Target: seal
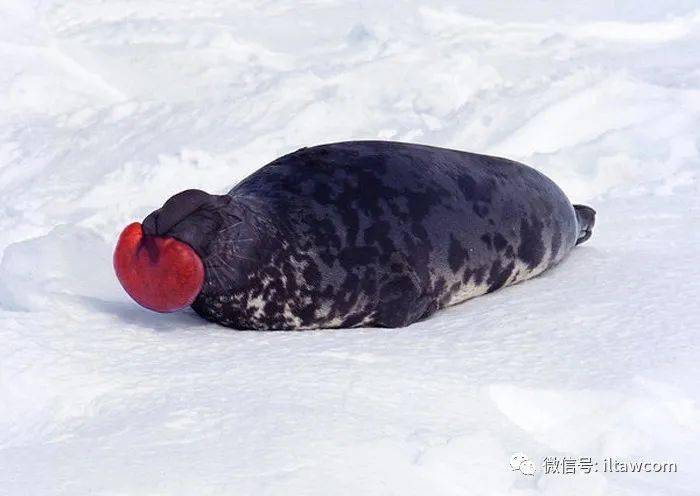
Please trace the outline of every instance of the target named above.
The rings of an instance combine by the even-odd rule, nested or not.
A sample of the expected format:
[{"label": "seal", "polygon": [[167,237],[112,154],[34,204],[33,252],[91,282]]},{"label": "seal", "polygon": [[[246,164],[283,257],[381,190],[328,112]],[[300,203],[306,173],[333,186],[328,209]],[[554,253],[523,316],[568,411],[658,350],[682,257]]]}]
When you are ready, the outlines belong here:
[{"label": "seal", "polygon": [[577,245],[590,238],[596,215],[591,207],[571,204],[558,185],[531,167],[507,159],[422,145],[382,141],[353,141],[304,148],[272,161],[221,196],[190,189],[173,196],[159,209],[124,230],[115,250],[114,263],[118,278],[129,294],[140,304],[158,311],[173,311],[189,305],[205,319],[237,329],[305,329],[366,326],[401,327],[427,317],[440,309],[533,277],[560,262]]}]

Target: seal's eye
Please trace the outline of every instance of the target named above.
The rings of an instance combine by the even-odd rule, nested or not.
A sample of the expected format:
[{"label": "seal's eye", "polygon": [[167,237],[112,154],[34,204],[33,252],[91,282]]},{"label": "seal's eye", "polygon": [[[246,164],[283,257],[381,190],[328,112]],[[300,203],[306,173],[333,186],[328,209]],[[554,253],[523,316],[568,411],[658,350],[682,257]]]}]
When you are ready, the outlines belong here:
[{"label": "seal's eye", "polygon": [[136,302],[145,307],[158,312],[172,312],[190,305],[201,291],[204,280],[204,268],[201,259],[189,245],[172,237],[144,235],[141,223],[135,222],[126,227],[121,234],[114,252],[113,263],[117,277],[125,290]]}]

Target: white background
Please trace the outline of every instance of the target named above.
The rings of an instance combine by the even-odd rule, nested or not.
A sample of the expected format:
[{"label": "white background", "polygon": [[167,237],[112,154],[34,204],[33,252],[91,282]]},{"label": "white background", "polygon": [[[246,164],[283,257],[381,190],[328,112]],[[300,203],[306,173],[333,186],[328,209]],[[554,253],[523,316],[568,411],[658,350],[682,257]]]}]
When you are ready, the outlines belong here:
[{"label": "white background", "polygon": [[[119,0],[79,1],[0,0],[0,494],[372,495],[695,494],[700,484],[699,235],[700,3],[687,1],[549,2],[415,2]],[[191,311],[159,316],[139,307],[124,294],[112,274],[111,253],[117,234],[129,221],[140,220],[178,190],[195,187],[219,194],[273,158],[306,145],[363,137],[412,141],[504,156],[531,164],[554,179],[576,203],[588,203],[599,211],[595,235],[557,268],[536,279],[451,308],[402,330],[361,329],[292,333],[236,332],[200,321]],[[677,462],[676,474],[523,475],[510,471],[509,457],[523,451],[539,464],[544,456],[605,457]]]}]

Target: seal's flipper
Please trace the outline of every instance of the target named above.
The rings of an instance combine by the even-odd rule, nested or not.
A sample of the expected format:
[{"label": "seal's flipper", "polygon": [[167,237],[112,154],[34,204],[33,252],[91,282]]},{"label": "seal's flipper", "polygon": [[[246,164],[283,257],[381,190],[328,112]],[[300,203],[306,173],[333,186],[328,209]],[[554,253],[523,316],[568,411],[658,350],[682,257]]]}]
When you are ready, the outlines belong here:
[{"label": "seal's flipper", "polygon": [[406,327],[421,318],[430,302],[429,299],[420,297],[418,288],[412,278],[405,274],[395,274],[382,284],[379,293],[379,303],[374,324],[379,327],[394,328]]},{"label": "seal's flipper", "polygon": [[576,245],[582,244],[591,237],[593,228],[595,223],[595,219],[596,211],[590,207],[582,205],[572,205],[574,206],[577,222],[579,229],[578,237],[576,243]]},{"label": "seal's flipper", "polygon": [[437,309],[437,304],[433,308],[429,308],[434,301],[434,297],[425,295],[421,291],[420,280],[415,270],[408,260],[406,256],[396,251],[391,257],[391,271],[382,278],[383,282],[380,286],[378,295],[378,304],[375,319],[375,326],[393,328],[405,327],[431,314]]}]

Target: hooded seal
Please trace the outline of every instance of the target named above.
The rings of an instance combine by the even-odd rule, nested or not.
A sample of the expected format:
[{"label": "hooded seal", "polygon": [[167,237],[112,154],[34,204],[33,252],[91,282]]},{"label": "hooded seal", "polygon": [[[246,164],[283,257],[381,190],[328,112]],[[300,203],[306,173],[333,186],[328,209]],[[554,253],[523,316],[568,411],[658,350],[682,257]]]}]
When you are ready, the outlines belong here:
[{"label": "hooded seal", "polygon": [[115,252],[115,267],[122,285],[141,304],[158,311],[172,311],[190,304],[198,314],[213,322],[239,329],[305,329],[366,326],[403,327],[432,314],[439,309],[532,278],[560,262],[577,245],[590,238],[596,212],[588,206],[572,205],[558,185],[534,169],[507,159],[423,145],[381,141],[355,141],[304,148],[274,160],[235,186],[224,196],[191,189],[175,195],[142,222],[126,227]]}]

